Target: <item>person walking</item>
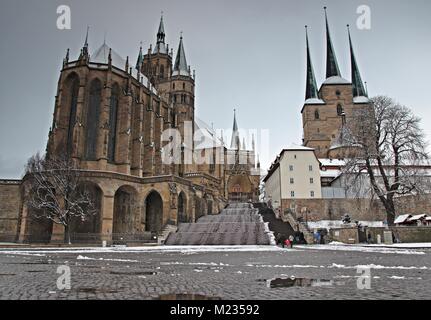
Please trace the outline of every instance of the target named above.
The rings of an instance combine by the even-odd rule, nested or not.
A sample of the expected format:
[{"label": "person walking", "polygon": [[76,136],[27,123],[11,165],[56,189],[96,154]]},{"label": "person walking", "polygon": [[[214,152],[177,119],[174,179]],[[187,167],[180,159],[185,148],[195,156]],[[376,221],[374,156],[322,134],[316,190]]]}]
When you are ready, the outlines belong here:
[{"label": "person walking", "polygon": [[292,235],[289,236],[290,248],[293,248],[294,238],[294,236]]}]

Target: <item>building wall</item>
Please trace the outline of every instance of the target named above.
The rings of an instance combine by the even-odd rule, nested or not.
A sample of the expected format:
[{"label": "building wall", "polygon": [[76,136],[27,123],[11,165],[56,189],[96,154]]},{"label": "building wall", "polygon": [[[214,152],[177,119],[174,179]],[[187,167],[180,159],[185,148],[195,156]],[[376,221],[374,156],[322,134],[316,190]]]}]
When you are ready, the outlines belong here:
[{"label": "building wall", "polygon": [[[365,221],[385,221],[386,215],[384,208],[379,200],[363,199],[282,199],[282,211],[289,209],[295,208],[296,219],[301,218],[305,221],[334,220],[340,220],[345,214],[349,214],[352,220]],[[409,196],[396,199],[397,215],[404,214],[404,213],[415,214],[431,213],[431,194],[419,196]]]},{"label": "building wall", "polygon": [[271,201],[271,204],[274,209],[278,209],[281,205],[281,192],[280,171],[280,167],[278,167],[268,179],[265,183],[265,196],[267,201]]},{"label": "building wall", "polygon": [[[282,199],[306,199],[313,198],[318,199],[322,197],[320,179],[320,174],[319,163],[313,151],[297,151],[294,150],[290,151],[285,151],[281,157],[280,161],[281,187],[281,195]],[[312,191],[314,192],[314,197],[310,196]],[[313,179],[313,183],[309,182],[311,177]],[[293,171],[290,170],[290,166],[293,166]],[[293,190],[294,196],[290,195]],[[293,185],[290,180],[290,179],[293,179]],[[311,166],[311,172],[309,167],[309,166]]]},{"label": "building wall", "polygon": [[15,241],[16,237],[19,227],[19,220],[20,212],[22,204],[21,193],[21,181],[9,180],[0,180],[0,242],[5,241]]}]

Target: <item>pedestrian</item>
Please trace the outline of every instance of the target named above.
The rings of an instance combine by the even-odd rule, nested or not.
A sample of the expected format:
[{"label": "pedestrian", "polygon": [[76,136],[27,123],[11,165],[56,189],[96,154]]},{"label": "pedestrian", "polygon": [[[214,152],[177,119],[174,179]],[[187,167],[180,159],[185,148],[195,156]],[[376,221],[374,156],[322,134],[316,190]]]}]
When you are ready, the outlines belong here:
[{"label": "pedestrian", "polygon": [[[286,245],[286,247],[291,247],[291,243],[289,239],[285,239],[284,245]],[[284,246],[283,247],[284,249]]]},{"label": "pedestrian", "polygon": [[294,236],[292,235],[289,236],[290,248],[293,248],[294,238]]}]

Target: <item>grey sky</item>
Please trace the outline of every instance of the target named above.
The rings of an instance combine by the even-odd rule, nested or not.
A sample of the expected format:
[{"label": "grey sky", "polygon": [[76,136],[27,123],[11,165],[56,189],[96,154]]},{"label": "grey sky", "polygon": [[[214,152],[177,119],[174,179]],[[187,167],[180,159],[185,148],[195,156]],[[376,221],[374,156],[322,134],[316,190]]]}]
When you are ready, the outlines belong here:
[{"label": "grey sky", "polygon": [[[101,45],[106,31],[108,44],[124,57],[128,55],[135,61],[141,40],[145,49],[154,41],[160,17],[160,11],[164,10],[166,39],[172,48],[177,49],[180,31],[184,31],[184,43],[188,62],[197,73],[196,104],[198,117],[220,128],[230,128],[232,124],[233,108],[237,108],[239,127],[270,130],[270,160],[262,164],[265,170],[281,148],[291,143],[300,143],[302,136],[301,110],[305,88],[305,52],[304,25],[308,24],[312,56],[318,83],[323,82],[325,54],[323,5],[327,5],[333,41],[343,76],[350,80],[350,65],[346,24],[356,25],[356,8],[364,3],[371,7],[372,29],[364,32],[353,27],[352,33],[356,54],[363,79],[367,81],[370,95],[385,94],[410,107],[423,119],[422,126],[431,138],[430,86],[431,56],[431,2],[427,0],[402,1],[398,0],[318,0],[298,1],[276,0],[257,1],[245,0],[201,0],[163,1],[131,0],[127,1],[97,0],[90,1],[50,0],[41,1],[1,0],[0,8],[0,178],[19,178],[27,158],[39,150],[44,150],[52,117],[56,87],[62,60],[68,46],[71,50],[71,58],[76,58],[83,43],[87,23],[91,26],[89,41],[91,53]],[[56,29],[57,6],[63,4],[70,5],[72,15],[72,29],[67,31]]]}]

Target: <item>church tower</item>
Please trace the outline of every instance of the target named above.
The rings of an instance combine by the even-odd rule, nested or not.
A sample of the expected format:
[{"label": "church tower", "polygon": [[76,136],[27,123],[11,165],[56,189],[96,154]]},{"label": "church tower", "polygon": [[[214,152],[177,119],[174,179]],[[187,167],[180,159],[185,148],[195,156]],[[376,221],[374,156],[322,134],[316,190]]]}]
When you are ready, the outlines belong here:
[{"label": "church tower", "polygon": [[307,65],[306,95],[302,113],[304,135],[303,142],[304,146],[314,148],[318,158],[338,157],[342,157],[345,147],[340,141],[340,133],[342,129],[352,118],[356,110],[369,107],[369,102],[364,89],[356,60],[353,51],[351,38],[349,33],[352,73],[352,81],[350,82],[342,77],[339,67],[331,36],[326,8],[325,6],[326,47],[326,78],[318,91],[310,55],[310,49],[308,41],[308,34],[306,29]]}]

